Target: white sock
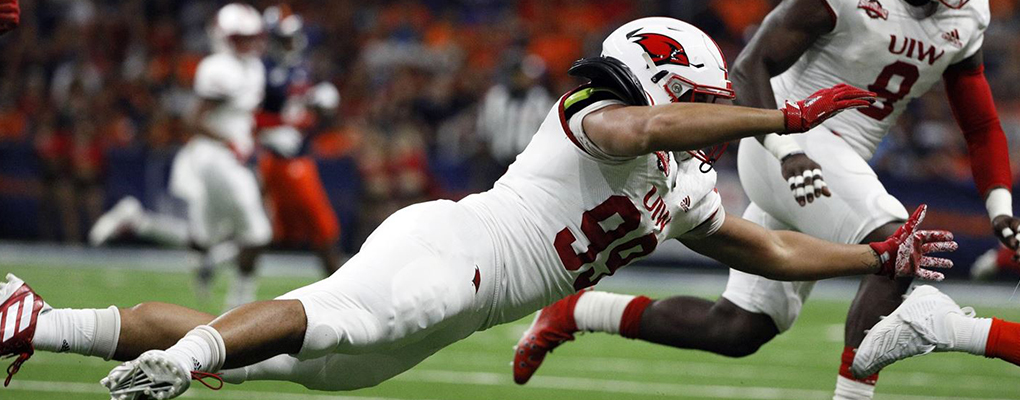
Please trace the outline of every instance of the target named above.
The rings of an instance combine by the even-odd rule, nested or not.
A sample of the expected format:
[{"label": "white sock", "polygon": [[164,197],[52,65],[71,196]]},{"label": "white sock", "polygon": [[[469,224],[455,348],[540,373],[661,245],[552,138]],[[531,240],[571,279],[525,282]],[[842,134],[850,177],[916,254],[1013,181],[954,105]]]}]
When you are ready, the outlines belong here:
[{"label": "white sock", "polygon": [[578,330],[605,332],[613,334],[619,334],[623,313],[627,306],[636,296],[594,291],[590,291],[580,296],[575,306],[574,317]]},{"label": "white sock", "polygon": [[165,351],[177,361],[179,365],[189,371],[199,371],[213,373],[218,372],[223,366],[226,355],[225,346],[222,336],[213,327],[206,325],[200,325],[189,332],[175,344]]},{"label": "white sock", "polygon": [[150,213],[144,213],[134,225],[135,234],[139,237],[154,241],[162,244],[177,247],[187,247],[190,243],[190,239],[189,226],[187,221],[182,219],[166,215]]},{"label": "white sock", "polygon": [[976,355],[984,355],[991,326],[992,318],[976,318],[954,313],[946,315],[945,320],[947,330],[952,332],[953,341],[949,347],[938,351],[954,351],[967,352]]},{"label": "white sock", "polygon": [[241,251],[239,247],[234,241],[226,241],[213,246],[207,251],[205,255],[207,262],[214,266],[235,260]]},{"label": "white sock", "polygon": [[875,386],[849,379],[841,375],[837,375],[837,381],[833,400],[869,400],[873,398],[874,394]]},{"label": "white sock", "polygon": [[39,314],[33,344],[35,349],[50,352],[67,352],[89,356],[96,356],[109,360],[114,355],[119,339],[121,325],[120,314],[116,307],[112,306],[106,309],[55,309]]},{"label": "white sock", "polygon": [[256,300],[257,284],[256,277],[252,274],[239,274],[232,283],[228,293],[226,302],[227,310],[252,302]]}]

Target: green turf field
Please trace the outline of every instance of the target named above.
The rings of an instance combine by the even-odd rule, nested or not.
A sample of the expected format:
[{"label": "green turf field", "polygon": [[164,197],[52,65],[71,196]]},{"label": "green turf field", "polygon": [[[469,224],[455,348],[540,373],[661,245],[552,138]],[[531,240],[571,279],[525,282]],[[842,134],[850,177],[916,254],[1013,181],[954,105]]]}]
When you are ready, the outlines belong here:
[{"label": "green turf field", "polygon": [[[818,300],[809,302],[796,327],[762,349],[758,354],[742,359],[730,359],[700,352],[676,350],[599,334],[586,334],[552,354],[536,377],[524,388],[512,383],[510,367],[511,348],[530,319],[485,331],[438,353],[414,369],[374,388],[344,393],[311,392],[295,384],[258,382],[229,386],[217,393],[199,386],[188,392],[186,398],[239,400],[352,399],[426,399],[439,400],[500,399],[610,400],[660,398],[706,399],[830,399],[842,340],[842,321],[848,303]],[[216,306],[199,307],[189,287],[190,276],[182,273],[150,272],[3,265],[4,272],[13,272],[25,279],[55,307],[129,306],[146,299],[173,302],[215,312]],[[877,399],[1015,399],[1020,398],[1020,369],[1004,362],[958,354],[936,354],[901,362],[883,372]],[[26,363],[9,388],[0,388],[0,400],[36,400],[105,399],[103,389],[97,383],[115,363],[77,356],[39,353]],[[270,298],[310,281],[296,278],[263,279],[259,297]],[[1020,309],[979,309],[979,313],[1020,320]],[[220,279],[216,293],[221,297],[226,283]]]}]

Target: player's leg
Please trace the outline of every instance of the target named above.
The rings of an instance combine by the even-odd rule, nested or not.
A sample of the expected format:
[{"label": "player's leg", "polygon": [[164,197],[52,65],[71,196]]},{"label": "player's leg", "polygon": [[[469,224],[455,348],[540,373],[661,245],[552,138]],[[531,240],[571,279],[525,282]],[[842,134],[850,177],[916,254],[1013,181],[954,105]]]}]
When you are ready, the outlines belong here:
[{"label": "player's leg", "polygon": [[215,163],[210,163],[211,168],[207,171],[206,190],[216,211],[215,219],[228,219],[233,227],[233,240],[240,249],[237,258],[238,276],[232,283],[227,295],[226,308],[229,309],[255,300],[257,288],[256,273],[256,261],[264,248],[272,240],[272,228],[262,202],[262,198],[254,174],[249,170],[232,159],[217,159]]},{"label": "player's leg", "polygon": [[35,350],[78,354],[118,360],[131,359],[148,350],[169,347],[195,326],[210,322],[214,316],[172,304],[160,303],[143,303],[131,308],[110,307],[101,309],[54,309],[44,302],[43,298],[17,277],[8,274],[6,281],[0,283],[0,326],[0,356],[20,356],[16,366],[11,369],[11,376]]},{"label": "player's leg", "polygon": [[[166,351],[151,351],[114,369],[104,382],[114,396],[139,390],[157,390],[173,397],[187,389],[189,372],[215,372],[224,367],[236,369],[280,354],[293,353],[298,360],[309,360],[333,354],[387,353],[392,357],[401,357],[401,348],[420,345],[432,352],[481,328],[488,318],[496,283],[492,253],[483,246],[489,240],[480,227],[450,233],[450,220],[467,221],[470,217],[464,213],[451,215],[452,202],[435,202],[405,209],[391,216],[369,239],[348,267],[324,280],[296,290],[273,301],[252,303],[237,308],[206,325],[196,327]],[[374,365],[360,365],[348,374],[369,374],[364,382],[379,381],[414,366],[423,357],[400,363],[400,369],[380,370]],[[322,377],[316,388],[337,389],[329,386],[337,377]],[[287,375],[284,379],[307,384],[308,377]],[[266,362],[266,369],[278,371],[275,379],[281,378],[276,363]]]},{"label": "player's leg", "polygon": [[[865,332],[873,327],[883,317],[893,312],[903,302],[903,296],[909,288],[913,279],[907,278],[894,280],[880,276],[864,276],[861,281],[858,291],[848,310],[844,333],[844,345],[836,388],[836,399],[871,398],[878,378],[877,373],[861,379],[854,377],[850,372],[855,353],[865,336]],[[883,240],[894,233],[900,223],[889,223],[871,232],[861,243],[865,243]]]},{"label": "player's leg", "polygon": [[341,257],[339,243],[341,231],[339,221],[322,184],[317,167],[311,158],[301,158],[294,161],[301,163],[306,172],[299,177],[303,195],[301,198],[304,204],[304,208],[308,214],[308,219],[312,227],[309,233],[313,248],[321,260],[324,273],[328,276],[341,267]]},{"label": "player's leg", "polygon": [[289,217],[301,231],[303,242],[308,243],[319,258],[325,275],[330,275],[340,267],[339,241],[340,229],[338,220],[323,186],[314,160],[306,156],[287,160],[283,164],[287,173],[278,177],[278,186],[285,189],[287,196],[279,199]]},{"label": "player's leg", "polygon": [[[591,331],[604,332],[679,348],[703,350],[727,356],[740,357],[752,354],[777,335],[791,327],[799,314],[801,305],[813,286],[813,282],[780,282],[753,275],[731,270],[726,292],[716,301],[687,296],[676,296],[654,301],[646,297],[592,291],[574,294],[543,309],[516,346],[514,361],[514,376],[517,383],[524,384],[540,366],[548,352],[568,340],[578,331]],[[752,204],[745,212],[744,218],[773,229],[791,229]]]},{"label": "player's leg", "polygon": [[143,209],[140,202],[131,195],[122,199],[109,210],[96,220],[89,232],[88,237],[91,246],[101,246],[109,241],[130,233],[139,238],[170,247],[187,247],[190,243],[187,221],[173,216],[149,212]]},{"label": "player's leg", "polygon": [[961,308],[950,298],[933,287],[925,285],[918,287],[887,317],[875,325],[865,337],[854,358],[851,370],[854,375],[862,377],[874,374],[882,368],[898,360],[935,351],[955,351],[1001,359],[1020,367],[1020,324],[995,318],[977,318],[971,308]]},{"label": "player's leg", "polygon": [[995,248],[990,249],[976,259],[971,268],[971,277],[976,280],[987,280],[991,279],[1000,271],[1009,271],[1013,274],[1020,274],[1020,261],[1017,260],[1015,252],[1006,247],[998,244]]}]

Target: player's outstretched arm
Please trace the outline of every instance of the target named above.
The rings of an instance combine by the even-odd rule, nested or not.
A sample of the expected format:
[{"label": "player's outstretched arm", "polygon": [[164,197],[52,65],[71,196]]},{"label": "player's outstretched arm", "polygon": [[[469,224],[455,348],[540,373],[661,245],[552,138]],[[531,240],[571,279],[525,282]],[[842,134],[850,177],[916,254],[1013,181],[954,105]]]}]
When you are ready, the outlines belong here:
[{"label": "player's outstretched arm", "polygon": [[840,276],[868,274],[877,274],[892,277],[912,276],[924,279],[943,280],[943,275],[925,268],[950,268],[952,264],[951,260],[927,256],[928,253],[953,251],[958,247],[949,231],[923,231],[917,229],[927,210],[923,204],[896,233],[885,240],[864,245],[851,245],[832,243],[793,231],[771,231],[737,216],[727,215],[724,223],[716,233],[704,238],[683,240],[684,244],[697,252],[722,262],[735,269],[777,280],[791,281],[816,280]]},{"label": "player's outstretched arm", "polygon": [[583,126],[589,138],[607,153],[615,156],[632,157],[648,154],[654,151],[682,151],[695,150],[717,144],[770,132],[798,133],[803,132],[846,109],[869,106],[874,100],[876,94],[843,84],[828,88],[822,89],[805,99],[794,103],[788,103],[782,108],[773,110],[708,103],[675,103],[652,106],[609,106],[585,116]]},{"label": "player's outstretched arm", "polygon": [[[786,0],[781,3],[767,16],[754,36],[735,61],[731,76],[734,88],[740,94],[736,100],[737,105],[769,109],[777,107],[769,78],[780,74],[793,65],[820,36],[831,31],[835,25],[834,17],[827,8],[824,0]],[[821,166],[805,154],[803,149],[791,138],[772,134],[756,136],[759,142],[780,161],[782,176],[789,181],[796,200],[802,207],[819,196],[832,196],[823,178]]]},{"label": "player's outstretched arm", "polygon": [[984,74],[982,50],[978,50],[974,55],[950,66],[944,73],[943,78],[952,112],[966,140],[971,162],[972,173],[979,192],[984,197],[994,233],[1002,243],[1014,251],[1014,258],[1020,257],[1020,219],[1013,216],[1011,188],[1012,176],[1007,142],[987,80]]}]

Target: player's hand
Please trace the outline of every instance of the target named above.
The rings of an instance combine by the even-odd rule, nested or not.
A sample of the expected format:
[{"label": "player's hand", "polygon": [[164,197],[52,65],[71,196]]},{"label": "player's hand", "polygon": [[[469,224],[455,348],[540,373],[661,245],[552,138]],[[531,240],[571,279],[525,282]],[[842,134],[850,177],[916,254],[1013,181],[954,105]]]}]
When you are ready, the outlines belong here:
[{"label": "player's hand", "polygon": [[925,268],[951,268],[953,264],[950,259],[926,256],[934,252],[948,252],[955,251],[958,247],[951,232],[940,230],[933,231],[917,230],[918,225],[922,222],[926,214],[927,206],[922,203],[904,225],[884,241],[869,243],[870,247],[875,251],[881,264],[881,270],[875,274],[888,276],[892,278],[909,277],[915,277],[928,280],[940,281],[944,279],[944,274]]},{"label": "player's hand", "polygon": [[822,196],[830,197],[831,193],[822,175],[821,166],[801,152],[786,155],[781,161],[781,169],[783,177],[787,180],[798,204],[803,206]]},{"label": "player's hand", "polygon": [[20,23],[20,10],[18,0],[0,0],[0,36],[16,28]]},{"label": "player's hand", "polygon": [[1016,261],[1020,260],[1020,218],[1004,215],[999,215],[992,220],[992,228],[997,238],[1007,247],[1014,251],[1013,260]]},{"label": "player's hand", "polygon": [[781,109],[785,117],[786,125],[786,133],[797,133],[804,132],[816,126],[827,119],[846,109],[868,107],[875,101],[876,93],[864,90],[845,84],[839,84],[835,86],[819,90],[807,98],[795,103],[786,102],[785,106]]}]

